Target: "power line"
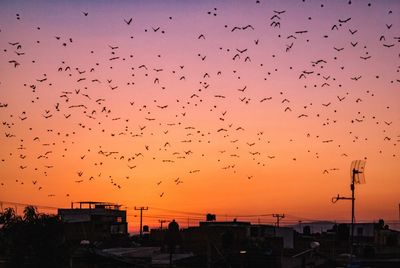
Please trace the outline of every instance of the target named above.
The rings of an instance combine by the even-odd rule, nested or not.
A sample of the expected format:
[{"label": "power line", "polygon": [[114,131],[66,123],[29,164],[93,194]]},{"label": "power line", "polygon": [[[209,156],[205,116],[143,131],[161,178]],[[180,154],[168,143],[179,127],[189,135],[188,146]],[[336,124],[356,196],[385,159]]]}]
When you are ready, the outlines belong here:
[{"label": "power line", "polygon": [[[187,215],[192,215],[189,219],[193,221],[197,220],[201,221],[207,213],[199,212],[193,212],[177,210],[163,208],[153,207],[147,207],[155,210],[169,212],[173,214],[168,214],[144,215],[143,218],[153,218],[157,219],[166,218],[176,219],[187,220]],[[280,223],[286,224],[291,223],[297,223],[299,219],[305,224],[309,223],[328,222],[341,222],[345,223],[349,221],[348,219],[321,219],[309,218],[298,216],[291,214],[285,214],[285,219],[280,219]],[[33,206],[39,209],[52,210],[58,210],[58,207],[26,203],[8,201],[0,200],[0,207],[3,208],[3,205],[20,206],[26,207],[27,206]],[[242,218],[247,219],[252,222],[254,221],[250,218],[259,217],[269,217],[273,215],[272,213],[260,214],[225,214],[221,213],[216,215],[222,217]],[[358,222],[360,223],[377,222],[377,219],[359,219]],[[400,219],[388,219],[384,221],[389,224],[398,224]],[[271,221],[261,220],[262,223],[274,223]],[[126,207],[127,210],[134,210],[134,208]],[[400,215],[400,203],[399,205],[399,217]],[[127,214],[129,216],[135,216],[137,215]]]},{"label": "power line", "polygon": [[[173,213],[189,215],[196,215],[203,216],[207,214],[206,212],[192,212],[176,210],[168,209],[164,208],[152,207],[148,207],[153,210],[157,210],[169,212]],[[217,213],[216,215],[222,216],[235,217],[256,217],[271,216],[274,214],[272,213],[254,214],[231,214]]]},{"label": "power line", "polygon": [[181,214],[194,215],[202,216],[206,215],[206,213],[200,212],[191,212],[175,210],[162,208],[152,207],[150,207],[150,209],[155,210],[165,211],[168,212]]},{"label": "power line", "polygon": [[6,204],[16,206],[25,206],[23,207],[29,206],[33,206],[37,208],[44,209],[54,210],[58,210],[58,208],[56,207],[40,205],[32,204],[22,203],[14,202],[4,201],[0,200],[0,205]]}]

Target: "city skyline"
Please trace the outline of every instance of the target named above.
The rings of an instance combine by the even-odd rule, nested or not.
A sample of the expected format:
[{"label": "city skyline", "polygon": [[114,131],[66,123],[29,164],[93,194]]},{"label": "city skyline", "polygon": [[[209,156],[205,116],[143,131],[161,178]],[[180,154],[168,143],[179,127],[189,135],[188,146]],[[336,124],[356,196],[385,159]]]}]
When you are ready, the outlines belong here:
[{"label": "city skyline", "polygon": [[[279,213],[312,219],[349,220],[350,202],[331,203],[332,196],[350,196],[350,165],[353,160],[366,160],[366,184],[356,185],[356,218],[366,220],[398,220],[400,190],[399,186],[400,94],[399,36],[400,4],[393,1],[299,1],[116,1],[111,4],[105,1],[53,1],[3,1],[0,13],[0,112],[1,128],[0,197],[5,201],[46,205],[54,207],[68,207],[71,202],[88,200],[116,202],[128,207],[145,206],[182,211],[237,215]],[[150,209],[146,214],[150,217],[158,214]],[[138,222],[133,216],[128,222]]]}]

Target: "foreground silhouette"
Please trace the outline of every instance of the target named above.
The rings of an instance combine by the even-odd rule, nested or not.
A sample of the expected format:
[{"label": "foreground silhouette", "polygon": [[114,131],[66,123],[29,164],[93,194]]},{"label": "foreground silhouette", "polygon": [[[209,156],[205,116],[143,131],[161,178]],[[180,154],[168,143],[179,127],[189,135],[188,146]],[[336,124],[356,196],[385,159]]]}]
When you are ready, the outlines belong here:
[{"label": "foreground silhouette", "polygon": [[27,206],[24,210],[24,216],[17,216],[13,208],[6,208],[0,215],[0,259],[3,260],[12,267],[67,267],[69,256],[71,251],[69,246],[65,243],[63,226],[58,216],[38,213],[35,207],[31,206]]}]

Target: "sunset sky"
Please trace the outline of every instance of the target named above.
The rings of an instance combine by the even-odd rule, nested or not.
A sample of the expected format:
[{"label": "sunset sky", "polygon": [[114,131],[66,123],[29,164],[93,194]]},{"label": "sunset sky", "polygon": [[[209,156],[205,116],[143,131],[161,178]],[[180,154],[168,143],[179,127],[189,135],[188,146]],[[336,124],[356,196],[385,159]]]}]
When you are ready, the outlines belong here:
[{"label": "sunset sky", "polygon": [[[130,230],[138,227],[136,206],[147,206],[145,224],[158,225],[158,220],[183,217],[203,218],[202,213],[217,213],[217,219],[251,219],[243,215],[254,215],[263,222],[275,222],[270,213],[285,213],[287,222],[303,219],[350,220],[350,202],[342,201],[332,204],[331,199],[335,195],[350,196],[350,165],[353,160],[366,160],[365,184],[356,186],[356,220],[398,220],[400,197],[400,3],[396,1],[314,1],[310,0],[270,1],[86,1],[1,1],[0,10],[0,200],[58,207],[69,207],[72,201],[103,201],[119,203],[128,208]],[[183,211],[180,216],[169,210]]]}]

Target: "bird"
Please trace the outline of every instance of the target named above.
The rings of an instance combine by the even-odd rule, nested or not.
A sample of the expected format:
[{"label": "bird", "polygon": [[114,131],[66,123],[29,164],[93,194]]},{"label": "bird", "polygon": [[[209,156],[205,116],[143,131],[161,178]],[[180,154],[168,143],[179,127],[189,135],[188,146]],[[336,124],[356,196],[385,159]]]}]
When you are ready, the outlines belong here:
[{"label": "bird", "polygon": [[232,28],[231,31],[232,32],[234,32],[236,30],[243,30],[241,29],[243,28],[239,27],[236,26]]},{"label": "bird", "polygon": [[124,22],[128,25],[130,25],[133,19],[134,18],[130,18],[128,19],[124,19]]},{"label": "bird", "polygon": [[362,76],[357,76],[355,77],[351,77],[351,80],[358,81],[360,79],[361,79]]},{"label": "bird", "polygon": [[271,97],[266,97],[262,99],[261,98],[260,102],[264,102],[265,101],[270,100],[273,98]]},{"label": "bird", "polygon": [[269,19],[271,20],[278,19],[282,19],[276,14],[275,14]]},{"label": "bird", "polygon": [[346,19],[340,19],[338,20],[340,24],[341,23],[346,23],[351,20],[351,17],[350,17]]},{"label": "bird", "polygon": [[359,31],[357,30],[353,30],[353,32],[350,28],[349,31],[352,35],[353,35]]},{"label": "bird", "polygon": [[243,87],[245,88],[239,88],[238,91],[243,92],[246,90],[247,86]]},{"label": "bird", "polygon": [[254,30],[254,27],[251,25],[247,25],[241,28],[243,29],[241,30],[245,30],[249,28],[253,30]]},{"label": "bird", "polygon": [[279,27],[280,29],[281,25],[280,22],[273,21],[270,25],[270,26],[275,27]]},{"label": "bird", "polygon": [[[341,2],[334,6],[318,2],[302,1],[295,7],[273,0],[266,22],[261,1],[243,2],[243,15],[235,16],[237,7],[232,8],[223,1],[214,9],[200,2],[198,6],[188,6],[187,14],[198,14],[199,21],[192,16],[180,16],[178,10],[168,9],[171,14],[161,13],[146,4],[138,9],[147,20],[136,20],[130,4],[125,4],[124,15],[108,3],[101,7],[108,12],[106,18],[99,20],[99,8],[93,5],[90,10],[66,9],[62,19],[69,19],[69,27],[65,28],[59,20],[52,20],[52,27],[38,27],[37,23],[49,20],[50,13],[42,12],[40,21],[18,15],[16,20],[5,20],[0,29],[4,43],[2,50],[5,60],[2,69],[6,75],[0,81],[2,92],[0,110],[2,131],[0,143],[5,145],[0,160],[7,170],[18,177],[17,186],[30,184],[23,191],[40,191],[47,195],[68,196],[73,192],[86,191],[103,180],[110,183],[98,185],[111,193],[116,190],[122,195],[135,185],[142,185],[145,191],[173,199],[195,186],[197,181],[185,178],[185,187],[166,189],[183,183],[183,176],[202,177],[202,183],[209,183],[207,176],[215,167],[231,179],[231,185],[238,178],[247,178],[246,183],[257,185],[256,178],[267,170],[279,177],[281,163],[289,169],[305,168],[317,157],[321,170],[311,166],[299,175],[301,180],[316,171],[330,176],[339,175],[325,165],[332,159],[357,155],[356,148],[362,147],[368,156],[378,162],[396,161],[399,156],[395,149],[399,141],[398,122],[393,115],[397,108],[395,87],[399,85],[398,46],[400,38],[397,34],[399,25],[394,22],[393,3],[385,3],[385,9],[376,20],[369,19],[373,13],[382,8],[379,3],[369,5]],[[72,174],[72,189],[61,187],[54,193],[45,191],[53,184],[67,183]],[[146,180],[142,175],[147,172],[150,177],[168,173],[171,179]],[[356,131],[357,127],[381,131],[382,136],[372,132]],[[302,20],[293,20],[297,9],[304,11]],[[8,187],[10,179],[2,173],[2,187]],[[95,37],[100,32],[112,32],[108,39]],[[18,9],[20,5],[5,7],[5,13]],[[74,163],[75,170],[64,168],[66,163]],[[39,10],[46,10],[44,3],[37,3]],[[311,157],[303,157],[305,148]],[[40,14],[32,10],[32,18]],[[201,10],[209,10],[206,17]],[[378,92],[376,88],[388,88]],[[266,24],[254,23],[263,20]],[[12,30],[22,27],[23,31]]]},{"label": "bird", "polygon": [[394,44],[383,44],[384,47],[390,48],[394,46]]},{"label": "bird", "polygon": [[20,63],[15,60],[11,60],[7,62],[14,64],[14,68],[18,67],[19,65],[20,67]]}]

